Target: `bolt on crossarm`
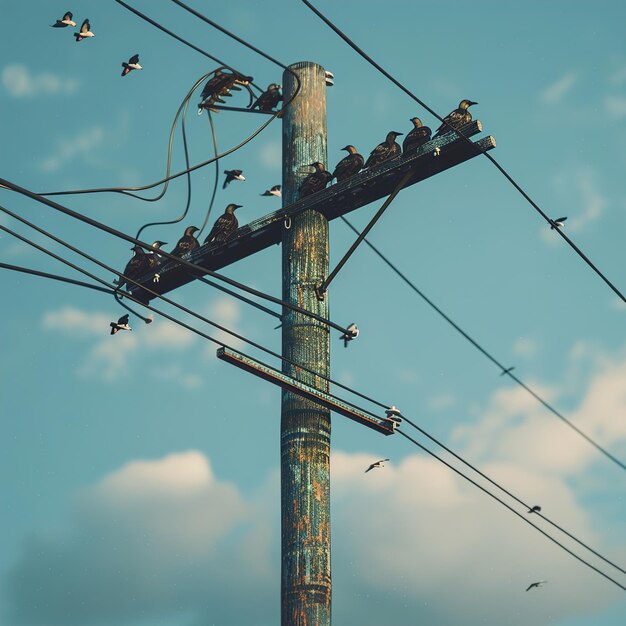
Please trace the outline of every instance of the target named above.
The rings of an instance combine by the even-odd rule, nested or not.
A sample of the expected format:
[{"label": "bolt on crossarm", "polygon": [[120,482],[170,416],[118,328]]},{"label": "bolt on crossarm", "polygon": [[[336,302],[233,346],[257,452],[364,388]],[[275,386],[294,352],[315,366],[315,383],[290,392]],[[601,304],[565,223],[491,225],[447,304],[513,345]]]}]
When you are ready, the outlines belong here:
[{"label": "bolt on crossarm", "polygon": [[[281,579],[281,626],[330,626],[331,610],[330,521],[330,410],[288,390],[283,390],[281,425],[281,534],[282,556]],[[326,76],[323,67],[309,62],[300,62],[289,67],[300,79],[300,92],[283,113],[283,206],[288,206],[297,199],[301,182],[312,170],[306,166],[314,162],[327,163],[326,96]],[[316,296],[315,288],[329,272],[328,220],[319,212],[308,210],[286,222],[282,232],[283,299],[326,317],[328,313],[328,299],[320,302]],[[292,310],[284,309],[282,331],[283,355],[325,376],[330,375],[330,338],[328,326]],[[327,381],[285,363],[282,371],[328,393]],[[283,73],[283,92],[287,103],[297,88],[297,82],[290,70]]]}]

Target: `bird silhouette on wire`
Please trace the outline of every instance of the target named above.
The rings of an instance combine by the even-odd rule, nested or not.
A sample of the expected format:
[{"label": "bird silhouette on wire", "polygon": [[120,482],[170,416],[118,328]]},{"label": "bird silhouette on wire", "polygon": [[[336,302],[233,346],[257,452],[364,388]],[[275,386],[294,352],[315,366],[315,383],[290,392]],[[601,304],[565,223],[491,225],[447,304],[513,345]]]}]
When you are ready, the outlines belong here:
[{"label": "bird silhouette on wire", "polygon": [[369,168],[373,167],[398,156],[401,154],[401,146],[394,140],[399,136],[404,134],[396,131],[390,131],[387,135],[385,141],[377,145],[373,150],[365,163],[364,168]]}]

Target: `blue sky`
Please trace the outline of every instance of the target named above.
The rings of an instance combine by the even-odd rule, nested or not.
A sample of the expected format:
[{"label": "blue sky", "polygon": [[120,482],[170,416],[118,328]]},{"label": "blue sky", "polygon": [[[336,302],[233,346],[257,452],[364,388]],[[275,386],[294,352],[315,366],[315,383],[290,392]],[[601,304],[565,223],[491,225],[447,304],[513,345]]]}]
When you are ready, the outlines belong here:
[{"label": "blue sky", "polygon": [[[106,295],[4,271],[2,379],[0,586],[0,625],[105,624],[179,626],[277,623],[279,605],[279,390],[215,359],[215,346],[161,319],[110,338],[108,323],[122,312]],[[348,2],[316,4],[386,68],[442,115],[467,97],[480,103],[471,110],[499,145],[493,153],[551,217],[568,216],[567,233],[623,292],[626,219],[626,56],[623,3],[541,2]],[[623,592],[567,556],[509,513],[398,437],[384,438],[335,415],[332,446],[333,620],[337,623],[519,624],[581,626],[622,624],[626,605]],[[626,459],[626,309],[486,160],[478,158],[402,192],[372,232],[371,240],[458,323],[580,427],[622,459]],[[545,514],[617,562],[626,564],[626,476],[519,389],[445,323],[363,246],[334,281],[330,295],[331,317],[340,323],[358,322],[362,335],[345,350],[333,335],[332,376],[401,410],[525,500],[542,504]],[[168,134],[176,110],[191,85],[216,65],[111,2],[76,2],[72,6],[34,0],[28,3],[2,3],[0,80],[1,176],[35,191],[147,184],[164,176]],[[365,155],[392,129],[407,132],[414,114],[433,128],[438,124],[356,55],[299,2],[242,0],[235,5],[192,5],[284,62],[316,61],[335,74],[335,86],[328,90],[328,150],[330,167],[344,155],[339,149],[351,142]],[[218,193],[214,217],[229,202],[241,203],[240,224],[277,209],[278,201],[258,194],[281,180],[281,128],[278,120],[240,151],[220,162],[220,169],[241,168],[247,180]],[[171,4],[142,1],[136,7],[265,85],[282,80],[280,70]],[[180,178],[157,204],[111,194],[66,196],[64,204],[132,235],[146,221],[174,219],[186,204],[186,183]],[[275,320],[204,285],[191,283],[174,294],[178,301],[273,349],[281,349]],[[129,258],[129,245],[3,189],[0,203],[120,269]],[[276,246],[226,269],[225,274],[274,295],[280,295],[280,250]],[[215,173],[211,165],[194,174],[189,218],[180,224],[147,230],[146,237],[175,243],[186,225],[204,220]],[[0,257],[4,262],[82,278],[4,233],[0,236]],[[222,112],[215,117],[220,150],[237,144],[256,128],[257,116]],[[187,124],[192,164],[213,155],[209,125],[192,102]],[[69,8],[77,22],[88,16],[96,38],[75,44],[71,30],[48,27]],[[341,221],[331,224],[331,266],[354,239]],[[3,215],[0,222],[76,261],[75,257]],[[138,51],[143,69],[121,79],[121,63]],[[185,167],[179,128],[172,161],[175,172]],[[351,217],[363,227],[380,204],[374,203]],[[381,472],[362,473],[372,459],[392,459]],[[542,590],[523,592],[529,581],[548,579]]]}]

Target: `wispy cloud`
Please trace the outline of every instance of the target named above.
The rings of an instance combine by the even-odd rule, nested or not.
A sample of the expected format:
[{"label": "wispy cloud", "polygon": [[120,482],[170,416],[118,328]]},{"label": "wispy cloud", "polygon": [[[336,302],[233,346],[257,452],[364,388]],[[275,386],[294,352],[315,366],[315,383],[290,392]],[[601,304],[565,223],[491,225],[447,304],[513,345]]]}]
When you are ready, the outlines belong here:
[{"label": "wispy cloud", "polygon": [[545,88],[539,95],[540,101],[546,104],[556,104],[560,102],[574,86],[578,80],[578,73],[574,71],[571,71],[566,74]]},{"label": "wispy cloud", "polygon": [[433,410],[442,411],[454,407],[456,404],[456,399],[454,395],[450,393],[442,393],[432,397],[428,401],[428,407]]},{"label": "wispy cloud", "polygon": [[[81,340],[90,339],[98,339],[87,351],[87,356],[76,372],[80,377],[95,378],[108,382],[114,382],[127,373],[131,364],[131,360],[146,350],[185,351],[195,342],[195,336],[188,331],[169,321],[158,319],[148,326],[141,325],[131,332],[123,331],[111,337],[110,328],[111,316],[98,312],[88,312],[69,305],[53,311],[46,312],[42,319],[42,326],[45,330],[63,332],[66,336]],[[187,388],[196,388],[201,381],[196,380],[192,374],[186,374],[179,370],[175,375],[160,377],[175,381]]]},{"label": "wispy cloud", "polygon": [[[578,166],[564,169],[556,177],[554,183],[556,191],[561,198],[561,204],[564,208],[555,218],[564,215],[568,217],[565,228],[573,232],[579,232],[602,217],[608,204],[608,199],[602,191],[598,182],[598,173],[591,166]],[[553,242],[558,241],[558,237],[554,237],[549,228],[542,225],[541,235],[546,241]]]},{"label": "wispy cloud", "polygon": [[105,137],[105,129],[99,126],[95,126],[90,128],[84,129],[80,132],[69,138],[66,137],[58,139],[55,152],[44,159],[40,164],[41,169],[45,172],[54,172],[73,160],[78,157],[90,155],[103,144]]},{"label": "wispy cloud", "polygon": [[533,356],[537,353],[539,347],[537,342],[527,337],[520,337],[513,343],[513,353],[518,356],[526,358],[529,358]]},{"label": "wispy cloud", "polygon": [[626,116],[626,96],[610,95],[605,97],[604,106],[606,111],[611,117],[616,118],[622,118]]},{"label": "wispy cloud", "polygon": [[[209,307],[208,314],[208,318],[226,328],[243,335],[237,328],[238,323],[241,317],[241,309],[238,303],[234,299],[227,297],[215,299]],[[240,349],[247,345],[243,341],[224,331],[217,329],[210,334],[219,342],[223,342],[235,349]],[[207,345],[206,354],[213,357],[215,353],[215,344]]]},{"label": "wispy cloud", "polygon": [[29,69],[23,65],[17,64],[13,64],[4,67],[2,71],[2,82],[7,92],[12,96],[16,98],[31,98],[44,95],[69,95],[75,93],[78,87],[78,83],[75,79],[60,76],[49,72],[31,73]]},{"label": "wispy cloud", "polygon": [[[271,472],[262,487],[246,498],[240,488],[219,478],[206,455],[192,449],[158,458],[132,460],[83,491],[74,501],[65,531],[54,534],[43,527],[24,544],[14,567],[7,573],[5,603],[11,622],[36,626],[59,624],[89,626],[106,623],[140,624],[168,616],[175,623],[268,624],[277,622],[280,533],[276,530],[274,508],[279,498],[278,472]],[[389,463],[385,469],[365,474],[364,470],[379,454],[335,452],[332,456],[333,480],[333,563],[335,580],[342,582],[334,609],[345,624],[376,624],[436,623],[442,626],[464,623],[490,625],[501,624],[505,614],[507,626],[548,625],[581,613],[590,614],[606,607],[618,596],[594,574],[581,567],[572,567],[570,556],[546,546],[545,538],[512,521],[513,517],[434,460],[417,454]],[[533,495],[533,502],[548,502],[573,533],[598,544],[592,514],[578,504],[567,481],[527,463],[522,466],[503,461],[482,465],[482,469],[516,491]],[[523,590],[539,573],[553,585],[530,603]],[[623,552],[624,545],[610,545],[610,555]]]},{"label": "wispy cloud", "polygon": [[267,168],[280,169],[282,162],[282,150],[280,144],[277,142],[272,141],[265,144],[261,149],[259,156],[260,163]]}]

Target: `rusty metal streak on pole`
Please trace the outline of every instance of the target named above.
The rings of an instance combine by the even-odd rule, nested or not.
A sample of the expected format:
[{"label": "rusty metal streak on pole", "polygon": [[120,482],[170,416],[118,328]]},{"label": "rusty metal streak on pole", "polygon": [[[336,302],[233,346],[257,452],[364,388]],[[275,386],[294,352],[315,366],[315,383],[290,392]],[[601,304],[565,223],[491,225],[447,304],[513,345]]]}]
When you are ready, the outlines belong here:
[{"label": "rusty metal streak on pole", "polygon": [[[281,429],[281,540],[282,550],[281,585],[281,626],[329,626],[331,619],[330,517],[330,411],[311,401],[291,392],[283,391]],[[306,166],[316,161],[327,163],[325,70],[315,63],[302,62],[290,66],[302,82],[299,94],[283,113],[283,207],[297,200],[300,183],[313,169]],[[314,289],[329,272],[328,219],[311,209],[293,218],[288,228],[284,224],[282,236],[283,299],[324,316],[328,315],[328,300],[319,302]],[[282,332],[283,355],[326,376],[330,373],[330,335],[326,324],[284,308]],[[284,362],[283,371],[327,393],[328,382]],[[284,98],[287,103],[297,87],[292,73],[284,72],[283,77]]]}]

